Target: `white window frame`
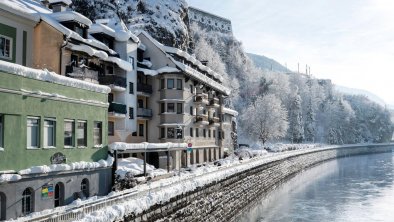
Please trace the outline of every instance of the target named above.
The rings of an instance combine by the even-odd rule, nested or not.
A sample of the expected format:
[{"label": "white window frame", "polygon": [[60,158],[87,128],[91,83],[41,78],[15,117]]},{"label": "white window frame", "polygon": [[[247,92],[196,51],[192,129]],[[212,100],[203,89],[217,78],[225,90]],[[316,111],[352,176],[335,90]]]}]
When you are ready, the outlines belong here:
[{"label": "white window frame", "polygon": [[[39,149],[40,145],[40,117],[36,117],[28,116],[26,120],[26,135],[27,149]],[[27,131],[28,127],[32,127],[36,125],[31,125],[27,122],[30,120],[37,120],[37,123],[38,121],[36,128],[37,126],[37,133],[36,137],[37,142],[37,146],[29,146],[29,141],[27,137],[29,136]]]},{"label": "white window frame", "polygon": [[0,58],[10,60],[12,60],[13,56],[13,39],[7,36],[1,35],[0,33],[0,38],[3,38],[10,41],[10,44],[9,57],[5,56],[0,54]]},{"label": "white window frame", "polygon": [[4,117],[3,119],[4,115],[0,114],[0,148],[3,148],[4,146]]},{"label": "white window frame", "polygon": [[[44,148],[49,149],[57,148],[56,147],[56,119],[52,118],[45,118],[44,121],[44,140],[43,142]],[[52,140],[53,144],[48,144],[49,139],[47,133],[47,128],[52,128],[53,132],[52,133]],[[47,125],[47,122],[51,122],[53,123],[52,127],[51,125]]]},{"label": "white window frame", "polygon": [[65,141],[65,135],[64,135],[66,131],[65,127],[66,123],[71,123],[72,125],[71,133],[71,137],[72,141],[71,142],[71,147],[70,145],[66,145],[64,140],[64,148],[74,148],[75,146],[75,120],[67,119],[64,120],[63,134],[63,138]]},{"label": "white window frame", "polygon": [[[79,120],[77,122],[77,130],[76,134],[77,144],[76,144],[78,148],[86,148],[88,143],[87,138],[87,130],[88,126],[87,125],[87,121]],[[81,146],[81,145],[78,144],[78,137],[79,139],[78,135],[79,131],[78,133],[78,127],[79,123],[84,123],[85,125],[84,134],[85,144]]]}]

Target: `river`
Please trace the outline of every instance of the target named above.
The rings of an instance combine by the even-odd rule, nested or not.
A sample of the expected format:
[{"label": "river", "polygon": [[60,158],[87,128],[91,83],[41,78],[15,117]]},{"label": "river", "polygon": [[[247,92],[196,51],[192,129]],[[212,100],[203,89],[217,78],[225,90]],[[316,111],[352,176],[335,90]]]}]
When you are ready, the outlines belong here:
[{"label": "river", "polygon": [[384,153],[382,154],[376,154],[356,156],[337,159],[320,164],[297,175],[260,200],[256,205],[242,214],[236,221],[277,222],[304,221],[317,221],[322,222],[343,221],[368,222],[373,221],[394,222],[394,157],[393,153]]}]

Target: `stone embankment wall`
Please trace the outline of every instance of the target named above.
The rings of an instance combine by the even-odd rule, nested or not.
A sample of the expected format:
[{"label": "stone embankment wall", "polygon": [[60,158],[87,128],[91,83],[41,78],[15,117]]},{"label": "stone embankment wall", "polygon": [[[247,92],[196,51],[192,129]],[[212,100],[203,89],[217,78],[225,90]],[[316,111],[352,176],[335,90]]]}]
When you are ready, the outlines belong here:
[{"label": "stone embankment wall", "polygon": [[393,145],[378,146],[353,146],[329,149],[316,150],[312,152],[307,152],[302,154],[298,154],[259,166],[244,172],[239,173],[221,181],[210,184],[188,193],[173,198],[168,202],[158,205],[153,206],[149,210],[137,215],[129,215],[123,219],[126,221],[185,221],[189,222],[198,221],[208,221],[212,222],[219,221],[234,221],[237,216],[245,209],[252,204],[259,200],[270,190],[275,188],[290,177],[303,170],[321,162],[341,157],[356,155],[386,152],[391,152]]}]

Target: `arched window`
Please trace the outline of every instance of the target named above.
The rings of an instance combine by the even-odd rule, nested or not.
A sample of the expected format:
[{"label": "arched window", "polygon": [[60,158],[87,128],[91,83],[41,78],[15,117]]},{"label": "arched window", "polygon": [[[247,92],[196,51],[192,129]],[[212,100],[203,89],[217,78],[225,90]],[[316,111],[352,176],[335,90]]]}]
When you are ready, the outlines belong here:
[{"label": "arched window", "polygon": [[5,220],[6,218],[6,198],[5,194],[0,192],[0,221]]},{"label": "arched window", "polygon": [[64,201],[64,187],[63,183],[60,182],[56,184],[55,187],[54,203],[54,207],[62,206]]},{"label": "arched window", "polygon": [[81,190],[84,195],[86,198],[89,197],[89,183],[88,178],[87,180],[86,178],[82,180],[81,185]]},{"label": "arched window", "polygon": [[26,188],[23,193],[22,196],[22,213],[25,215],[29,214],[34,211],[34,193],[33,189],[29,188]]}]

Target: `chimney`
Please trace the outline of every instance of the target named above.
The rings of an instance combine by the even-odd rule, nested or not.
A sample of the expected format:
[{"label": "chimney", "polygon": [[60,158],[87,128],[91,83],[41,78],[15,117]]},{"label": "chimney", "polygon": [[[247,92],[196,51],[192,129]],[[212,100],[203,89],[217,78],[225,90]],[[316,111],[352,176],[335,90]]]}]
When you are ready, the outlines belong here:
[{"label": "chimney", "polygon": [[58,12],[62,12],[67,10],[72,3],[72,1],[70,0],[46,0],[42,1],[45,5],[55,13]]}]

